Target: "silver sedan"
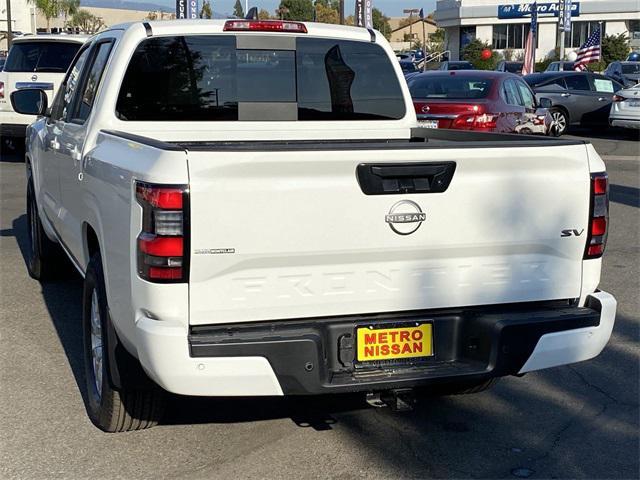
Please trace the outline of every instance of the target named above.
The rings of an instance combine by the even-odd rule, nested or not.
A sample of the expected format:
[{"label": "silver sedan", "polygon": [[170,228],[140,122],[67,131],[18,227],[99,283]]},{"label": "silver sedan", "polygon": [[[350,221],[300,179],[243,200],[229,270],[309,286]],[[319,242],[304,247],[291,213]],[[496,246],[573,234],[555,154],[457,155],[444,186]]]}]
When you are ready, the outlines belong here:
[{"label": "silver sedan", "polygon": [[610,113],[609,122],[611,126],[636,129],[640,129],[640,84],[619,91],[614,95]]}]

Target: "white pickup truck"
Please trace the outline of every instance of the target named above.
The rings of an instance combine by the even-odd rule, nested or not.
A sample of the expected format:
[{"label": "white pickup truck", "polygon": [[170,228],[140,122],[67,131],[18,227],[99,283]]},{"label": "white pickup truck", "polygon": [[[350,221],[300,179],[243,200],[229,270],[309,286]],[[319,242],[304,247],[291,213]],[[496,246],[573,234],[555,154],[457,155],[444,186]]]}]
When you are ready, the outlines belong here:
[{"label": "white pickup truck", "polygon": [[114,27],[91,38],[79,51],[50,110],[44,92],[29,88],[12,93],[15,110],[42,117],[28,128],[26,159],[28,178],[29,272],[39,280],[59,273],[60,246],[84,278],[83,322],[89,417],[99,427],[110,432],[137,429],[155,424],[161,414],[164,391],[201,396],[268,396],[364,392],[372,403],[402,404],[411,390],[473,392],[487,387],[493,379],[589,359],[600,353],[610,337],[616,312],[616,299],[598,288],[608,225],[608,183],[603,162],[589,142],[418,129],[409,91],[389,45],[379,33],[365,29],[283,21],[200,21],[141,22]]}]

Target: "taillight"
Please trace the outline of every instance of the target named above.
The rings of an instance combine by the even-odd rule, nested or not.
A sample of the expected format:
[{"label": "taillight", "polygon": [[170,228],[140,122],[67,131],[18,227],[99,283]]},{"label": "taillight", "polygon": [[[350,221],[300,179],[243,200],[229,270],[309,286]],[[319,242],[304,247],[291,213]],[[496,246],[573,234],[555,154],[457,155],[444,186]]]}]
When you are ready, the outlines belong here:
[{"label": "taillight", "polygon": [[224,26],[224,31],[255,31],[278,32],[307,33],[307,28],[303,23],[290,21],[274,20],[227,20]]},{"label": "taillight", "polygon": [[617,94],[612,97],[614,103],[615,102],[621,102],[626,100],[626,98]]},{"label": "taillight", "polygon": [[0,81],[0,99],[4,99],[5,97],[5,86],[4,82]]},{"label": "taillight", "polygon": [[187,186],[160,185],[141,182],[136,182],[136,198],[143,211],[141,232],[137,239],[137,268],[139,276],[148,281],[158,283],[179,283],[188,281],[188,208],[189,200]]},{"label": "taillight", "polygon": [[605,249],[608,233],[609,219],[609,193],[608,177],[606,172],[596,173],[591,175],[591,200],[589,224],[589,233],[587,239],[587,244],[584,259],[600,258],[603,254]]},{"label": "taillight", "polygon": [[497,116],[492,114],[484,113],[480,115],[475,115],[471,114],[458,116],[453,122],[451,128],[453,129],[476,130],[492,130],[496,128],[496,124]]}]

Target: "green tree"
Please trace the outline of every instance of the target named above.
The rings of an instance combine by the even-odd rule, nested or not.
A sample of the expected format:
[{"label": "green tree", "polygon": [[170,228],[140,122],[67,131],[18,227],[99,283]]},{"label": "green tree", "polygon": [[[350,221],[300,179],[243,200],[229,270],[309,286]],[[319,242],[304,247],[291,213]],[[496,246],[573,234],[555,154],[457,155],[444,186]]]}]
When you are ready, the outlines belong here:
[{"label": "green tree", "polygon": [[57,18],[60,12],[60,4],[59,0],[34,0],[34,3],[38,11],[43,15],[46,20],[47,28],[47,32],[51,32],[50,23],[51,19]]},{"label": "green tree", "polygon": [[209,0],[204,0],[202,6],[199,16],[201,18],[205,19],[209,19],[213,18],[213,14],[211,6]]},{"label": "green tree", "polygon": [[259,20],[268,20],[272,18],[270,14],[267,10],[263,9],[260,9],[258,13],[258,16]]},{"label": "green tree", "polygon": [[445,49],[445,33],[444,29],[438,28],[433,34],[428,35],[427,42],[427,50],[432,53],[435,52],[443,52]]},{"label": "green tree", "polygon": [[338,24],[340,23],[339,12],[335,9],[330,6],[323,5],[322,3],[318,3],[315,7],[316,13],[316,21],[321,23]]},{"label": "green tree", "polygon": [[64,25],[66,26],[68,22],[68,17],[74,15],[79,10],[80,6],[80,0],[59,0],[59,8],[64,17]]},{"label": "green tree", "polygon": [[605,35],[602,41],[602,47],[603,61],[608,64],[614,61],[624,61],[627,57],[630,51],[629,38],[626,34],[622,33],[617,35]]},{"label": "green tree", "polygon": [[[462,51],[462,59],[471,62],[474,66],[474,68],[481,70],[494,70],[500,58],[497,52],[493,51],[489,44],[478,39],[473,39]],[[482,59],[482,52],[486,49],[491,50],[491,57],[486,60]]]},{"label": "green tree", "polygon": [[305,21],[313,21],[314,15],[314,6],[311,0],[282,0],[280,4],[279,9],[282,13],[283,18],[288,20]]},{"label": "green tree", "polygon": [[373,8],[372,13],[373,25],[374,29],[380,31],[388,40],[391,36],[391,27],[389,21],[389,17],[385,16],[382,11],[376,8]]},{"label": "green tree", "polygon": [[238,17],[239,18],[244,18],[245,14],[242,4],[240,0],[236,0],[236,2],[234,8],[234,16]]},{"label": "green tree", "polygon": [[72,27],[78,27],[82,33],[93,34],[97,32],[105,26],[103,19],[92,14],[87,10],[83,9],[79,9],[71,18],[70,22],[69,22]]}]

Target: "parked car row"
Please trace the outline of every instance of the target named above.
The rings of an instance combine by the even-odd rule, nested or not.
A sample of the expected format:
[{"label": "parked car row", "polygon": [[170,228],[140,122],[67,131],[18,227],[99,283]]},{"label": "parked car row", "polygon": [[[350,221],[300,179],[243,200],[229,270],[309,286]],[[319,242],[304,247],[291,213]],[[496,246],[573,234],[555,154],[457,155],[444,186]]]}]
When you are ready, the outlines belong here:
[{"label": "parked car row", "polygon": [[426,128],[441,128],[506,133],[537,134],[547,134],[551,126],[552,120],[547,109],[551,102],[545,99],[537,100],[531,88],[519,76],[489,71],[453,71],[451,72],[427,72],[412,76],[407,80],[420,126]]}]

